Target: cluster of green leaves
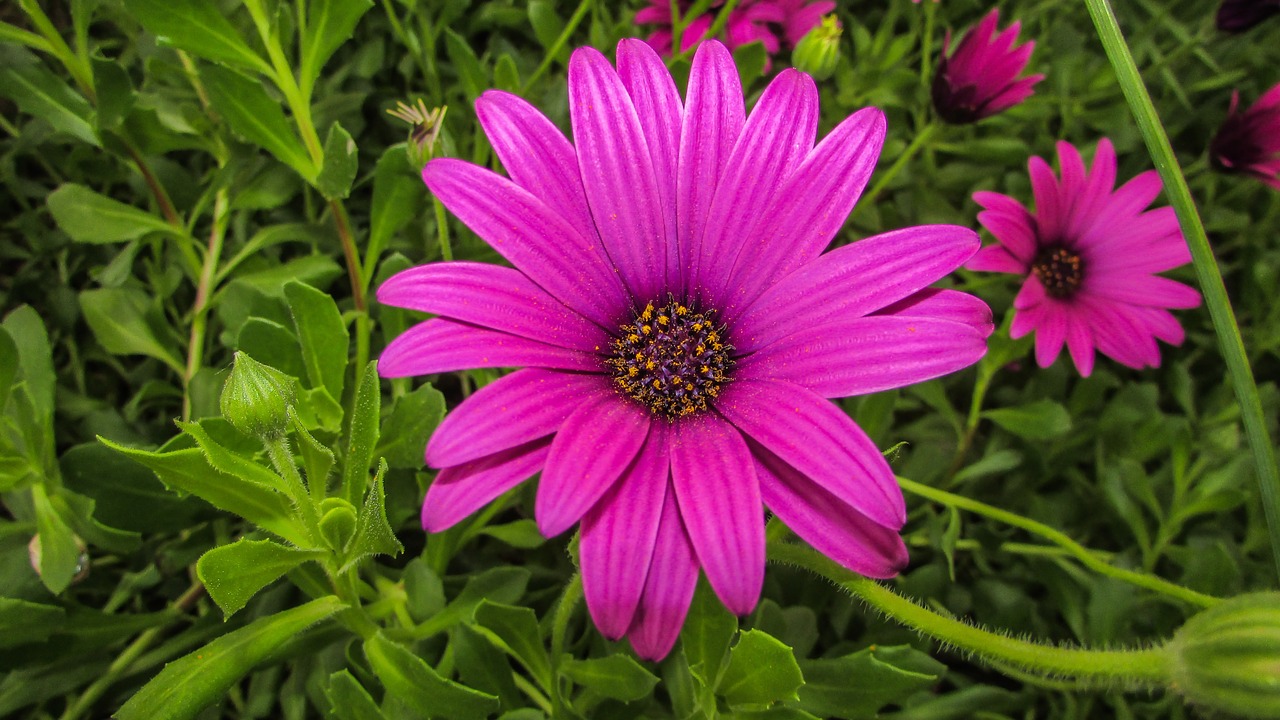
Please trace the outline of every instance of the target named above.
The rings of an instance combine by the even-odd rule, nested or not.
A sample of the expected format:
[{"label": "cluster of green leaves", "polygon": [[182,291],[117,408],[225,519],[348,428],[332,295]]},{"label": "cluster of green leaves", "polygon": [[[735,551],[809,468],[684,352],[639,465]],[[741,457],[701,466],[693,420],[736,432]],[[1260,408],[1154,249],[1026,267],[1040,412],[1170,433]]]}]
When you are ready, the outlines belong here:
[{"label": "cluster of green leaves", "polygon": [[[1180,717],[1187,712],[1176,697],[1138,698],[1062,685],[1003,667],[1004,675],[865,612],[826,582],[789,568],[771,568],[759,609],[738,621],[701,586],[675,652],[661,665],[644,664],[590,627],[567,543],[537,535],[529,487],[519,488],[449,531],[423,539],[416,507],[430,479],[421,449],[448,405],[497,376],[492,370],[380,384],[369,359],[416,318],[370,301],[377,282],[414,263],[442,258],[496,261],[496,255],[426,196],[412,161],[433,151],[497,167],[470,104],[491,86],[522,94],[567,130],[564,69],[573,46],[608,48],[634,32],[630,10],[594,0],[302,0],[77,0],[51,8],[22,0],[0,12],[0,264],[0,695],[0,716],[233,718],[590,717]],[[1051,641],[1112,645],[1160,641],[1194,612],[1197,600],[1275,584],[1237,414],[1204,312],[1182,313],[1189,340],[1157,371],[1138,374],[1108,363],[1083,380],[1062,362],[1042,371],[1007,331],[1014,286],[1006,278],[960,273],[955,285],[983,296],[1004,322],[980,366],[941,382],[845,401],[845,407],[891,456],[898,472],[936,490],[910,502],[912,563],[897,587],[942,612]],[[940,221],[974,226],[972,191],[997,190],[1030,202],[1025,162],[1063,138],[1086,150],[1104,134],[1117,144],[1123,180],[1150,166],[1083,7],[1022,0],[1001,7],[1038,41],[1034,67],[1048,76],[1030,102],[972,128],[938,127],[929,117],[928,81],[944,27],[960,31],[989,9],[984,1],[842,3],[843,57],[821,89],[824,131],[862,105],[881,106],[891,121],[884,168],[838,242],[902,226]],[[1280,272],[1279,197],[1259,183],[1210,173],[1203,151],[1236,86],[1247,103],[1277,79],[1280,25],[1263,26],[1235,42],[1216,34],[1204,3],[1142,1],[1120,10],[1126,26],[1157,28],[1132,42],[1215,241],[1258,377],[1275,377],[1280,353],[1280,313],[1271,296]],[[290,392],[278,434],[258,434],[218,402],[233,362],[284,378]],[[450,109],[436,148],[411,148],[387,110],[418,98]],[[750,104],[767,83],[765,50],[757,43],[734,50]],[[1272,419],[1280,415],[1274,383],[1262,397]],[[688,75],[688,53],[670,63],[679,84]],[[1179,582],[1188,593],[1162,593],[1157,577]]]}]

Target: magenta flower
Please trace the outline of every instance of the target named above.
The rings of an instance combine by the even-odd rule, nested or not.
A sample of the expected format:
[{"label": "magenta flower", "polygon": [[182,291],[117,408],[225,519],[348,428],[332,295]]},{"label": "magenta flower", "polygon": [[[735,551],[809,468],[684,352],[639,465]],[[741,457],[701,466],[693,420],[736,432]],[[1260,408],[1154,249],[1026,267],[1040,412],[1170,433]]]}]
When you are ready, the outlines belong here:
[{"label": "magenta flower", "polygon": [[1233,92],[1228,114],[1210,145],[1210,157],[1216,166],[1224,170],[1252,175],[1275,188],[1280,189],[1280,84],[1276,84],[1261,97],[1247,110],[1238,114],[1239,92]]},{"label": "magenta flower", "polygon": [[1003,31],[997,31],[998,9],[992,9],[978,24],[961,38],[954,53],[949,54],[951,35],[947,33],[932,87],[933,104],[939,116],[948,123],[959,124],[972,123],[1001,112],[1022,102],[1033,94],[1033,87],[1045,77],[1041,73],[1018,79],[1027,65],[1035,45],[1034,41],[1016,45],[1021,23],[1016,21]]},{"label": "magenta flower", "polygon": [[1223,0],[1216,15],[1216,24],[1219,29],[1225,32],[1238,33],[1248,30],[1265,20],[1280,13],[1280,0]]},{"label": "magenta flower", "polygon": [[977,219],[1000,243],[983,248],[966,265],[969,269],[1021,274],[1027,278],[1015,300],[1011,336],[1017,339],[1035,330],[1035,357],[1040,367],[1050,366],[1065,343],[1079,372],[1087,377],[1093,369],[1095,349],[1124,365],[1139,369],[1161,363],[1156,339],[1178,346],[1185,336],[1182,327],[1167,309],[1196,307],[1201,300],[1196,290],[1155,274],[1190,262],[1189,252],[1171,207],[1145,210],[1163,189],[1155,170],[1142,173],[1114,191],[1117,165],[1113,145],[1105,138],[1100,141],[1088,174],[1078,151],[1066,142],[1057,143],[1062,178],[1060,182],[1044,159],[1031,157],[1029,168],[1036,209],[1031,213],[1011,197],[991,192],[977,192],[973,199],[984,208]]},{"label": "magenta flower", "polygon": [[628,637],[639,656],[665,657],[678,636],[700,569],[729,610],[744,615],[758,602],[765,562],[763,503],[799,536],[850,569],[872,577],[893,577],[908,559],[898,532],[906,519],[902,495],[882,454],[850,418],[826,398],[881,391],[953,372],[981,358],[991,326],[989,308],[969,294],[927,287],[969,258],[979,245],[975,232],[950,225],[898,230],[826,252],[871,174],[886,131],[882,112],[868,108],[843,121],[815,148],[819,95],[811,78],[793,69],[778,74],[746,117],[738,74],[724,45],[708,40],[696,52],[684,102],[659,56],[641,40],[622,41],[616,69],[592,47],[575,51],[568,72],[573,145],[539,112],[515,95],[490,90],[476,102],[477,114],[510,179],[458,159],[435,159],[422,172],[434,195],[515,267],[446,261],[404,271],[380,286],[380,302],[440,315],[406,331],[386,348],[378,364],[383,377],[400,377],[482,367],[524,367],[482,388],[450,413],[429,441],[425,461],[440,470],[423,503],[422,522],[429,532],[447,528],[540,471],[534,511],[539,530],[552,537],[581,522],[580,562],[586,602],[597,627],[609,638]]},{"label": "magenta flower", "polygon": [[[820,24],[822,16],[834,10],[834,0],[744,0],[730,12],[724,31],[724,42],[730,49],[759,40],[770,56],[778,53],[783,46],[793,48],[808,31]],[[646,40],[659,54],[671,56],[673,47],[671,6],[669,0],[649,0],[649,5],[636,13],[635,23],[660,26]],[[691,19],[687,19],[679,43],[680,51],[689,50],[706,37],[718,11],[713,10]],[[682,13],[687,12],[693,3],[688,0],[679,0],[678,5]],[[716,8],[723,4],[723,0],[716,0],[711,7]]]}]

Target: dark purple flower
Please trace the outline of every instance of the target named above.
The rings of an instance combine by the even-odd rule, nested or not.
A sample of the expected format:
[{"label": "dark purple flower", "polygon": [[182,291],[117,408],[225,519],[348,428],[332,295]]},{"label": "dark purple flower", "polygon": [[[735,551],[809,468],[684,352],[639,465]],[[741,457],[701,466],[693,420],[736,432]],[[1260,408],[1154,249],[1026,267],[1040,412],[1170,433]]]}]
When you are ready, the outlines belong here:
[{"label": "dark purple flower", "polygon": [[1038,74],[1018,79],[1026,67],[1035,45],[1034,41],[1016,45],[1021,23],[1016,21],[1003,31],[998,31],[998,9],[993,9],[972,29],[961,38],[954,53],[949,53],[951,36],[948,31],[932,87],[933,104],[938,114],[944,121],[955,124],[971,123],[996,114],[1022,102],[1033,93],[1033,87],[1045,76]]},{"label": "dark purple flower", "polygon": [[737,70],[725,45],[709,39],[696,52],[684,101],[660,57],[642,40],[624,40],[618,45],[616,70],[599,51],[582,47],[571,56],[568,82],[573,144],[539,111],[515,95],[491,90],[476,101],[477,115],[510,178],[458,159],[433,159],[422,174],[434,195],[515,267],[444,261],[403,271],[379,287],[380,302],[439,315],[396,337],[378,360],[383,376],[398,377],[485,367],[524,367],[479,389],[446,417],[427,444],[426,462],[440,471],[424,498],[422,521],[428,531],[443,531],[540,471],[534,511],[540,531],[554,537],[581,522],[580,562],[587,608],[605,637],[627,637],[642,658],[663,658],[679,634],[700,570],[723,603],[736,614],[749,613],[758,601],[765,567],[764,505],[800,537],[847,568],[872,577],[893,577],[908,559],[899,531],[906,519],[903,497],[886,460],[864,432],[828,398],[876,392],[948,374],[980,359],[991,327],[990,310],[970,294],[927,287],[969,259],[980,243],[974,231],[954,226],[914,226],[822,252],[836,236],[870,176],[886,132],[884,115],[870,107],[843,121],[815,147],[819,94],[811,77],[793,69],[781,71],[747,116]]},{"label": "dark purple flower", "polygon": [[1210,145],[1210,157],[1215,165],[1223,170],[1251,175],[1280,190],[1280,83],[1269,90],[1246,111],[1237,114],[1239,95],[1238,91],[1233,94],[1227,117],[1222,124]]},{"label": "dark purple flower", "polygon": [[1243,32],[1271,17],[1280,13],[1280,0],[1223,0],[1216,17],[1217,27],[1224,32],[1237,33]]}]

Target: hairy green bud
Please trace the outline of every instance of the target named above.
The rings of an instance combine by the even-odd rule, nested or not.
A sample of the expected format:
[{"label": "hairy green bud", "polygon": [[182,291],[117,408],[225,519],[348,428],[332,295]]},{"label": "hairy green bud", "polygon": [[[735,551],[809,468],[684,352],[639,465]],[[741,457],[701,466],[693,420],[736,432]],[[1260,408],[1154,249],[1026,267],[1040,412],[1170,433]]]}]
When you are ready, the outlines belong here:
[{"label": "hairy green bud", "polygon": [[242,352],[236,352],[231,372],[224,386],[220,399],[220,408],[226,419],[241,432],[266,440],[283,436],[287,432],[289,407],[295,402],[294,379],[275,369],[258,362]]},{"label": "hairy green bud", "polygon": [[1195,616],[1179,629],[1166,646],[1172,666],[1172,687],[1194,704],[1251,718],[1280,718],[1280,592],[1264,592],[1244,595],[1229,599]]},{"label": "hairy green bud", "polygon": [[800,40],[792,54],[792,62],[796,68],[809,74],[817,81],[825,80],[833,74],[839,58],[839,45],[842,32],[842,28],[835,14],[824,16],[821,24],[811,30]]}]

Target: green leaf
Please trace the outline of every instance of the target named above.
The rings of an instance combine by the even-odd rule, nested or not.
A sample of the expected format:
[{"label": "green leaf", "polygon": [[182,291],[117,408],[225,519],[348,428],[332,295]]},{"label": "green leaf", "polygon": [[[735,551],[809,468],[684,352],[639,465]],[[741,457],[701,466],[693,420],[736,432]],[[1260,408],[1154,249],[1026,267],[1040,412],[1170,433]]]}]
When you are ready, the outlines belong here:
[{"label": "green leaf", "polygon": [[278,659],[289,646],[288,642],[346,607],[337,597],[329,596],[312,601],[304,605],[261,618],[241,629],[229,633],[169,664],[121,707],[114,717],[118,720],[184,720],[193,718],[209,705],[223,697],[231,687],[254,668]]},{"label": "green leaf", "polygon": [[510,604],[518,602],[525,592],[531,573],[523,568],[512,566],[503,566],[492,568],[470,578],[457,597],[419,629],[420,636],[425,637],[448,628],[454,624],[469,619],[480,602],[487,600],[494,602]]},{"label": "green leaf", "polygon": [[17,346],[7,330],[0,326],[0,416],[2,416],[16,377],[20,360]]},{"label": "green leaf", "polygon": [[284,325],[268,319],[257,317],[250,317],[241,327],[236,339],[235,347],[263,364],[276,369],[285,374],[296,378],[304,376],[306,371],[302,361],[297,337],[292,330]]},{"label": "green leaf", "polygon": [[422,180],[410,165],[405,144],[397,144],[387,149],[379,159],[374,171],[372,203],[370,211],[370,222],[364,266],[364,272],[368,275],[372,273],[379,258],[393,236],[405,227],[426,203],[427,193],[422,192]]},{"label": "green leaf", "polygon": [[474,626],[460,624],[451,629],[449,635],[449,647],[453,654],[456,665],[459,681],[475,689],[497,696],[504,709],[521,708],[526,701],[515,684],[515,674],[507,657],[486,635],[482,635]]},{"label": "green leaf", "polygon": [[326,496],[328,477],[335,461],[333,452],[318,441],[294,414],[294,428],[298,441],[298,451],[301,456],[306,473],[307,484],[313,498],[318,501]]},{"label": "green leaf", "polygon": [[129,75],[122,65],[117,62],[94,58],[92,64],[95,89],[98,100],[96,120],[99,130],[110,130],[119,128],[134,105],[136,97]]},{"label": "green leaf", "polygon": [[396,556],[404,549],[387,520],[385,510],[384,477],[386,470],[386,463],[382,462],[366,497],[358,518],[355,536],[348,551],[349,559],[347,565],[367,556],[381,554]]},{"label": "green leaf", "polygon": [[284,487],[284,482],[276,472],[224,447],[211,437],[199,422],[188,422],[176,421],[178,428],[194,439],[208,462],[215,470],[251,483],[268,490],[279,491]]},{"label": "green leaf", "polygon": [[209,60],[254,70],[265,75],[273,75],[272,67],[247,44],[216,4],[203,0],[125,0],[126,9],[163,44],[179,48]]},{"label": "green leaf", "polygon": [[220,472],[213,468],[198,447],[160,453],[124,447],[99,437],[102,443],[151,469],[165,485],[171,489],[198,496],[218,508],[235,514],[299,546],[311,544],[310,538],[294,516],[291,505],[281,494],[250,481]]},{"label": "green leaf", "polygon": [[349,335],[336,304],[329,295],[306,284],[293,281],[285,284],[284,291],[301,345],[303,361],[311,387],[324,387],[334,400],[342,399],[345,372],[348,361]]},{"label": "green leaf", "polygon": [[146,293],[132,288],[103,288],[83,291],[79,294],[79,303],[85,319],[98,342],[109,352],[119,355],[142,355],[158,359],[180,376],[184,371],[183,364],[160,339],[158,328],[162,323],[152,301]]},{"label": "green leaf", "polygon": [[316,186],[323,196],[329,199],[342,199],[347,197],[358,170],[358,149],[353,139],[339,123],[335,122],[330,127],[324,150],[324,160],[316,181]]},{"label": "green leaf", "polygon": [[407,649],[388,640],[379,633],[365,642],[365,654],[373,670],[382,682],[388,693],[403,702],[416,713],[424,717],[443,717],[452,720],[484,719],[499,709],[499,702],[495,696],[480,692],[442,677],[423,661]]},{"label": "green leaf", "polygon": [[101,146],[95,131],[89,120],[92,110],[88,102],[68,86],[66,81],[37,64],[0,67],[0,94],[13,100],[22,111],[46,121],[55,129],[73,136],[93,146]]},{"label": "green leaf", "polygon": [[346,499],[354,505],[358,504],[365,494],[369,473],[379,435],[379,422],[381,403],[381,392],[376,361],[370,361],[365,367],[357,389],[353,408],[350,415],[349,442],[343,468],[343,486]]},{"label": "green leaf", "polygon": [[744,88],[749,88],[752,83],[763,75],[768,59],[768,53],[761,42],[754,41],[747,44],[739,46],[732,51],[734,61],[739,73],[741,82]]},{"label": "green leaf", "polygon": [[331,674],[325,692],[331,706],[332,715],[339,720],[385,720],[385,716],[370,695],[348,670],[345,669]]},{"label": "green leaf", "polygon": [[444,32],[446,41],[446,50],[450,63],[457,69],[465,92],[469,101],[474,101],[489,85],[489,77],[468,42],[460,35],[447,27]]},{"label": "green leaf", "polygon": [[485,600],[476,607],[473,618],[480,630],[498,647],[520,662],[544,691],[548,691],[552,683],[551,665],[541,635],[536,615],[532,609],[496,603]]},{"label": "green leaf", "polygon": [[[555,3],[550,0],[531,0],[528,7],[528,20],[540,45],[549,52],[558,40],[564,29],[564,22],[555,11]],[[561,44],[557,57],[562,63],[567,63],[569,54],[569,48]]]},{"label": "green leaf", "polygon": [[68,587],[81,568],[81,550],[71,527],[54,506],[43,484],[37,484],[32,487],[32,498],[36,519],[36,526],[40,541],[39,575],[42,582],[51,593],[59,594]]},{"label": "green leaf", "polygon": [[59,629],[65,620],[66,612],[60,607],[36,603],[0,596],[0,649],[31,642],[40,642],[46,640],[50,634]]},{"label": "green leaf", "polygon": [[513,547],[523,549],[530,549],[542,546],[548,541],[539,531],[535,522],[527,518],[500,525],[488,525],[479,531],[485,535],[495,538]]},{"label": "green leaf", "polygon": [[1071,430],[1072,424],[1070,415],[1062,405],[1051,400],[1044,399],[1032,403],[1015,407],[987,410],[982,415],[1010,433],[1029,440],[1047,440],[1062,436]]},{"label": "green leaf", "polygon": [[660,680],[654,675],[630,657],[622,654],[615,654],[602,658],[579,660],[567,656],[560,666],[560,672],[577,684],[602,696],[624,702],[633,702],[647,697]]},{"label": "green leaf", "polygon": [[683,628],[680,634],[684,651],[692,674],[709,687],[715,686],[730,644],[738,627],[737,619],[721,604],[704,580],[700,580]]},{"label": "green leaf", "polygon": [[738,642],[730,652],[730,658],[717,690],[732,706],[765,706],[775,702],[796,699],[796,690],[804,684],[804,678],[791,648],[763,631],[749,630],[741,633]]},{"label": "green leaf", "polygon": [[350,39],[358,22],[373,5],[372,0],[312,0],[308,5],[307,25],[303,30],[302,39],[300,83],[304,96],[308,96],[324,65],[338,47]]},{"label": "green leaf", "polygon": [[837,659],[806,660],[800,663],[806,683],[798,691],[800,708],[823,717],[873,718],[884,705],[899,703],[912,694],[932,686],[946,669],[944,665],[908,646],[868,648]]},{"label": "green leaf", "polygon": [[329,256],[321,253],[294,258],[282,264],[273,263],[263,269],[238,275],[230,284],[247,286],[268,297],[275,298],[283,298],[285,284],[291,281],[297,281],[316,286],[324,286],[343,273],[342,268]]},{"label": "green leaf", "polygon": [[41,428],[51,428],[53,414],[56,379],[52,362],[52,353],[43,321],[33,308],[24,305],[10,312],[3,322],[3,327],[16,346],[18,363],[26,395],[33,411],[35,423]]},{"label": "green leaf", "polygon": [[193,497],[181,498],[166,490],[153,473],[127,458],[94,441],[72,447],[58,459],[65,487],[94,500],[96,507],[93,515],[107,525],[127,531],[151,533],[156,532],[176,533],[197,522],[212,510],[206,503]]},{"label": "green leaf", "polygon": [[46,202],[55,221],[62,230],[76,242],[99,244],[123,242],[136,239],[153,232],[158,232],[173,236],[180,236],[181,232],[160,218],[148,212],[114,200],[78,184],[68,183],[62,185],[48,196]]},{"label": "green leaf", "polygon": [[379,444],[373,455],[384,457],[391,468],[420,468],[424,463],[424,453],[426,442],[442,420],[445,410],[444,396],[432,385],[426,384],[399,398],[381,429]]},{"label": "green leaf", "polygon": [[291,548],[269,540],[258,541],[241,539],[234,543],[214,548],[201,556],[196,565],[198,575],[209,595],[228,617],[243,608],[253,596],[290,570],[307,561],[325,555],[323,551]]},{"label": "green leaf", "polygon": [[214,65],[202,67],[201,74],[212,105],[234,131],[252,143],[259,145],[310,182],[316,177],[317,169],[286,118],[280,104],[268,95],[260,80],[251,79],[235,71]]}]

